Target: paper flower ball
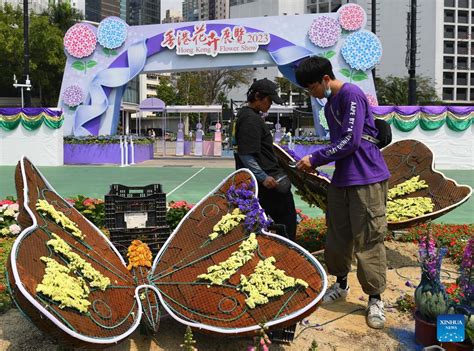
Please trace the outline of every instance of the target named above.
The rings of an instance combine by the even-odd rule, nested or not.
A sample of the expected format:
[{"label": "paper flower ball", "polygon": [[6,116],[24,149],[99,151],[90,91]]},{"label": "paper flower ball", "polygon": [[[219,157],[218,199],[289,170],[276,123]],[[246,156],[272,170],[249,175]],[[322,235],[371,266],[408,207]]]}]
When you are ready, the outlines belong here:
[{"label": "paper flower ball", "polygon": [[91,26],[87,24],[82,23],[78,23],[69,28],[64,37],[64,46],[67,52],[72,56],[76,58],[81,58],[86,57],[92,54],[96,47],[97,38]]},{"label": "paper flower ball", "polygon": [[345,61],[351,68],[364,71],[372,68],[381,61],[382,49],[381,43],[377,36],[371,32],[364,30],[353,33],[348,36],[341,49],[341,53]]},{"label": "paper flower ball", "polygon": [[339,15],[338,19],[341,26],[343,28],[346,30],[352,31],[360,29],[365,24],[366,20],[366,14],[364,10],[360,5],[354,4],[348,4],[341,7],[338,11],[338,15]]},{"label": "paper flower ball", "polygon": [[309,38],[314,45],[321,47],[328,47],[332,46],[337,43],[340,37],[341,33],[341,28],[337,20],[326,16],[318,16],[313,22],[308,32]]},{"label": "paper flower ball", "polygon": [[101,21],[98,28],[98,40],[100,44],[104,47],[108,49],[114,49],[119,47],[123,44],[127,37],[128,26],[123,20],[117,17],[108,17]]},{"label": "paper flower ball", "polygon": [[67,105],[71,107],[77,106],[82,103],[84,99],[84,95],[82,90],[79,86],[75,85],[72,85],[65,89],[63,93],[63,102]]},{"label": "paper flower ball", "polygon": [[370,106],[378,106],[378,101],[376,97],[377,96],[375,96],[371,94],[367,93],[365,94],[368,100]]}]

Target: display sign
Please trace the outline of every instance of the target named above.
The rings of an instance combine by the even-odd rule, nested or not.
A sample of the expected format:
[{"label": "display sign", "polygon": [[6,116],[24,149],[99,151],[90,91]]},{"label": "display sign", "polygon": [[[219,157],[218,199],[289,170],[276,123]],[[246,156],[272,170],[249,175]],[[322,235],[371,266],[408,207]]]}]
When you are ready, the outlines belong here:
[{"label": "display sign", "polygon": [[226,27],[221,30],[219,34],[213,29],[206,33],[206,23],[195,24],[193,33],[187,30],[176,30],[172,28],[166,31],[161,46],[170,49],[176,49],[176,54],[192,56],[197,55],[206,55],[214,57],[219,54],[232,53],[230,54],[241,53],[250,53],[257,52],[260,45],[266,45],[270,43],[270,34],[266,32],[249,32],[242,26]]}]

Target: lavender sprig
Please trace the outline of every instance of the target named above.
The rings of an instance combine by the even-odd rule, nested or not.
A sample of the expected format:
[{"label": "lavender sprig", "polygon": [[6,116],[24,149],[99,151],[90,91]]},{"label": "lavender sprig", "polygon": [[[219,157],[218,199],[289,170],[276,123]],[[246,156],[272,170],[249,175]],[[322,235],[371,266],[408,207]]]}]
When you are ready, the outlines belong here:
[{"label": "lavender sprig", "polygon": [[463,256],[460,267],[459,286],[464,295],[464,299],[467,301],[473,301],[474,297],[474,291],[473,272],[473,266],[474,260],[473,256],[474,246],[474,238],[470,238],[465,248]]},{"label": "lavender sprig", "polygon": [[244,226],[247,231],[257,233],[261,232],[263,228],[265,231],[272,222],[272,221],[265,218],[263,209],[260,206],[257,198],[255,198],[253,190],[256,184],[252,181],[249,185],[242,183],[240,187],[231,186],[226,193],[227,201],[232,205],[239,208],[241,212],[245,214]]},{"label": "lavender sprig", "polygon": [[419,252],[421,265],[424,272],[426,272],[430,280],[434,281],[439,283],[440,278],[439,273],[440,273],[442,260],[447,251],[446,247],[437,250],[435,241],[429,232],[427,235],[422,237],[419,243]]}]

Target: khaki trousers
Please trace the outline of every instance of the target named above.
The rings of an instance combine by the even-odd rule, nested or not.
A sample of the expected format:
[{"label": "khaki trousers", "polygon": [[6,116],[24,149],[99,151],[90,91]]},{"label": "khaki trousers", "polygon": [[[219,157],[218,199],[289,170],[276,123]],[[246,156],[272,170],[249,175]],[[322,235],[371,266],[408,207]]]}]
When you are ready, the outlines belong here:
[{"label": "khaki trousers", "polygon": [[383,182],[367,185],[337,188],[331,185],[328,190],[328,207],[326,218],[328,229],[325,247],[325,259],[329,274],[337,276],[345,276],[350,272],[353,253],[357,261],[357,276],[364,292],[369,295],[381,294],[386,288],[386,252],[384,244],[384,239],[387,232],[386,209],[388,182]]}]

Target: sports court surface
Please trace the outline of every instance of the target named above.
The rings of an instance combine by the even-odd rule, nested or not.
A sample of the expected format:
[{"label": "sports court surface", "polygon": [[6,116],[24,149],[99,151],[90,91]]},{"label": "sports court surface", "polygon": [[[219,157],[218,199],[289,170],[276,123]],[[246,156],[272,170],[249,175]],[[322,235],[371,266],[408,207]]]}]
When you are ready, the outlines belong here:
[{"label": "sports court surface", "polygon": [[[73,166],[51,167],[38,167],[45,177],[61,196],[68,197],[81,194],[90,197],[102,198],[108,193],[110,184],[116,183],[131,186],[138,186],[156,183],[162,184],[164,192],[166,192],[168,201],[186,200],[191,203],[196,203],[222,181],[224,177],[233,172],[233,160],[225,159],[175,159],[153,160],[137,165],[127,167],[109,166]],[[470,200],[451,212],[435,221],[440,222],[457,224],[474,223],[474,199]],[[9,195],[17,196],[14,185],[14,166],[0,166],[0,200]],[[444,174],[462,184],[467,184],[474,188],[474,170],[445,170]],[[295,194],[296,207],[302,209],[304,213],[314,217],[322,215],[322,211],[316,208],[310,208]],[[328,173],[332,173],[332,168],[321,168]]]}]

